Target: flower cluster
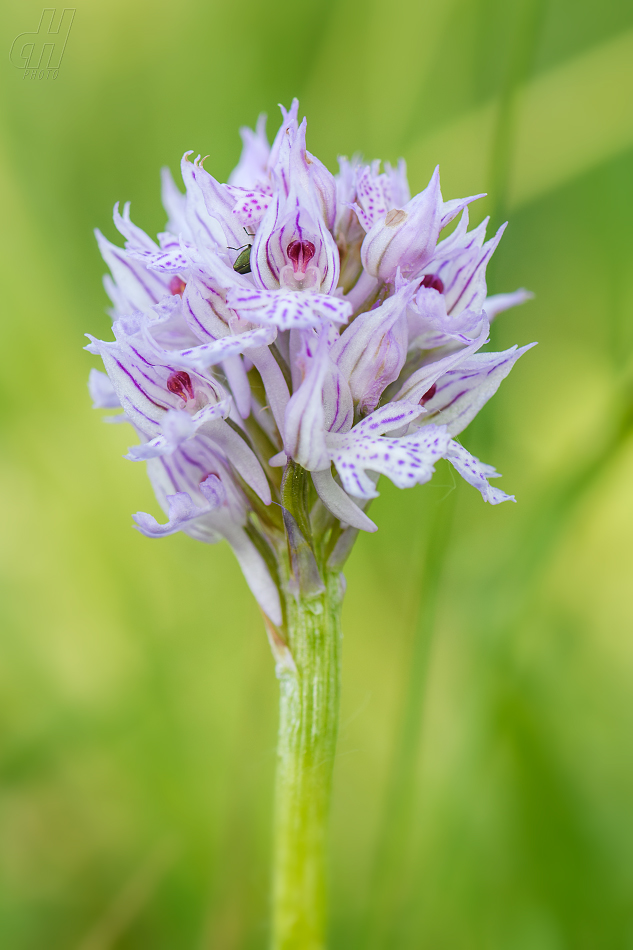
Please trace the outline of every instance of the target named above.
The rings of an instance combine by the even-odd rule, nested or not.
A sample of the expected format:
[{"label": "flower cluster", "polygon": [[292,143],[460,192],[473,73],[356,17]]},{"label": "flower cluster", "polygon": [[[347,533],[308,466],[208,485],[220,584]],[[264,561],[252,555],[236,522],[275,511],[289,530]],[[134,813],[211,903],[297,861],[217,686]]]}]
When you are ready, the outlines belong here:
[{"label": "flower cluster", "polygon": [[[488,339],[490,321],[501,311],[526,300],[526,291],[486,297],[485,270],[504,228],[485,242],[486,221],[468,231],[468,199],[443,201],[437,169],[425,190],[411,199],[403,161],[396,168],[342,158],[336,177],[306,149],[306,122],[298,123],[295,99],[270,148],[261,118],[255,132],[243,128],[244,151],[227,184],[218,183],[189,152],[182,160],[183,195],[165,170],[162,196],[169,220],[157,244],[115,207],[114,223],[126,241],[122,250],[97,233],[100,250],[113,275],[104,279],[112,304],[114,342],[91,339],[88,350],[102,357],[107,376],[93,368],[89,384],[95,407],[124,409],[115,419],[131,423],[140,439],[127,458],[147,461],[149,478],[168,520],[164,525],[145,512],[133,516],[139,530],[152,538],[182,531],[206,543],[227,538],[263,611],[274,625],[282,622],[277,561],[282,539],[297,559],[303,547],[314,551],[314,536],[328,539],[328,557],[345,548],[358,530],[377,530],[364,510],[382,473],[401,489],[429,481],[437,459],[444,458],[493,505],[512,498],[488,483],[497,473],[467,452],[455,438],[489,399],[527,346],[496,353],[479,352]],[[442,230],[461,213],[460,221],[447,238],[439,240]]]}]

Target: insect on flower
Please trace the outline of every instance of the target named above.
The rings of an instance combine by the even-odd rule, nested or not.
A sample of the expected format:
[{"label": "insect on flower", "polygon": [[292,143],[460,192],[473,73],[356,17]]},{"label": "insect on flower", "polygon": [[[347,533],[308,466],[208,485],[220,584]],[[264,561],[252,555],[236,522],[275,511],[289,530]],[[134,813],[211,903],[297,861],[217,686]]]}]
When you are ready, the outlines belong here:
[{"label": "insect on flower", "polygon": [[[228,249],[240,251],[233,265],[233,269],[238,273],[244,275],[251,273],[250,255],[252,246],[252,244],[248,243],[237,248],[233,247],[229,247]],[[244,229],[249,237],[253,237],[255,236]]]}]

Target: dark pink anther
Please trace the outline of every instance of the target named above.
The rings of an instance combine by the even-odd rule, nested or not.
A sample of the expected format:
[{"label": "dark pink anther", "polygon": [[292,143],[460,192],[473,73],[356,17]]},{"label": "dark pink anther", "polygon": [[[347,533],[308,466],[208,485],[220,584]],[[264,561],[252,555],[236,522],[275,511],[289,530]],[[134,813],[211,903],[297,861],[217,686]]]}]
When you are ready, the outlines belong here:
[{"label": "dark pink anther", "polygon": [[305,275],[307,267],[315,254],[315,246],[312,242],[306,241],[291,241],[287,248],[287,255],[292,263],[295,275]]},{"label": "dark pink anther", "polygon": [[194,398],[194,391],[190,376],[186,371],[176,371],[170,375],[167,381],[167,389],[172,393],[182,398],[185,403],[190,399]]},{"label": "dark pink anther", "polygon": [[169,286],[169,290],[172,295],[178,295],[182,296],[186,286],[186,283],[178,276],[174,276],[170,281]]},{"label": "dark pink anther", "polygon": [[432,399],[436,392],[437,387],[435,382],[423,395],[419,401],[419,405],[423,406]]},{"label": "dark pink anther", "polygon": [[428,274],[423,276],[422,282],[422,286],[436,290],[440,293],[444,293],[444,286],[443,282],[439,276],[432,274]]}]

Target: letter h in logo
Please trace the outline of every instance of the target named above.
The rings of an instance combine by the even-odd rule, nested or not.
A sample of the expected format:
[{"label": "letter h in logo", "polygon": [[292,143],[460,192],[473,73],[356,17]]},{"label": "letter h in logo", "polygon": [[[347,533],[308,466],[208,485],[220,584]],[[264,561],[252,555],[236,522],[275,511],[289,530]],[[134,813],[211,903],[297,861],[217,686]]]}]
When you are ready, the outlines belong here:
[{"label": "letter h in logo", "polygon": [[53,23],[57,8],[47,8],[43,10],[37,32],[25,32],[17,36],[13,42],[10,53],[10,60],[16,68],[27,70],[35,74],[41,70],[57,70],[60,66],[65,48],[74,18],[76,8],[64,8],[57,29],[53,29]]}]

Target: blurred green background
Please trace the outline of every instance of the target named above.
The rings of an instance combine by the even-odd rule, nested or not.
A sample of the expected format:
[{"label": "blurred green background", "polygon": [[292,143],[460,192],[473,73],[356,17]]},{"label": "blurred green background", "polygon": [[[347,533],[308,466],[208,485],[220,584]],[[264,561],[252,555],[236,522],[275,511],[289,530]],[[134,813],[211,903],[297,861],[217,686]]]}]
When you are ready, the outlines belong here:
[{"label": "blurred green background", "polygon": [[333,950],[631,950],[633,946],[633,448],[628,438],[633,316],[633,6],[626,0],[327,0],[320,3],[114,0],[80,3],[57,81],[25,81],[8,59],[13,37],[36,28],[42,8],[30,1],[2,7],[1,164],[2,562],[0,657],[0,945],[7,950],[264,950],[267,937],[267,884],[276,719],[276,682],[261,622],[228,548],[202,546],[181,535],[154,543],[131,530],[131,511],[158,511],[142,468],[122,459],[130,433],[101,424],[88,399],[83,333],[107,334],[101,262],[90,230],[99,225],[114,240],[113,201],[132,199],[132,218],[152,234],[163,227],[158,172],[188,149],[210,155],[207,168],[224,180],[240,154],[237,128],[266,110],[271,134],[278,125],[277,103],[299,96],[312,151],[334,168],[337,153],[407,159],[413,190],[422,188],[439,160],[445,198],[488,191],[473,213],[511,222],[489,274],[491,292],[530,287],[536,300],[501,317],[493,333],[496,347],[539,340],[462,440],[505,475],[500,485],[520,501],[493,509],[441,467],[430,486],[402,493],[385,484],[372,512],[381,531],[361,538],[347,567],[342,728],[336,768],[332,830],[332,941]]}]

